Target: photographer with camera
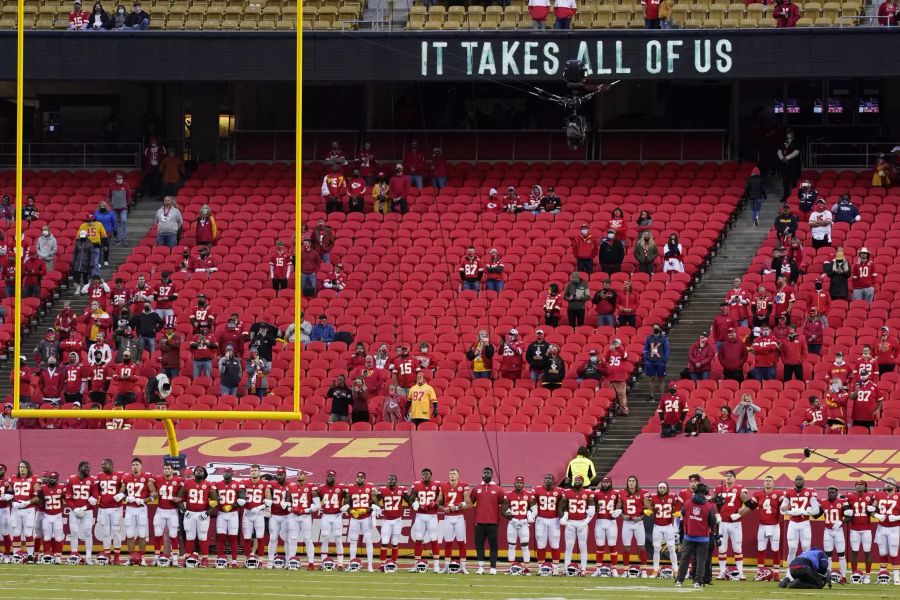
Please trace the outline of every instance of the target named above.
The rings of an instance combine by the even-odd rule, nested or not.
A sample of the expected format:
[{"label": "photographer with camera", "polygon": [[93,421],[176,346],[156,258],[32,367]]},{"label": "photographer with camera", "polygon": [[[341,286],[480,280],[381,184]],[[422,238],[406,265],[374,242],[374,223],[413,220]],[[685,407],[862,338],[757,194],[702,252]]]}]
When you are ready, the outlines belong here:
[{"label": "photographer with camera", "polygon": [[684,428],[685,435],[695,437],[702,433],[712,433],[712,428],[711,424],[705,413],[703,408],[699,406],[695,408],[695,414],[685,423]]}]

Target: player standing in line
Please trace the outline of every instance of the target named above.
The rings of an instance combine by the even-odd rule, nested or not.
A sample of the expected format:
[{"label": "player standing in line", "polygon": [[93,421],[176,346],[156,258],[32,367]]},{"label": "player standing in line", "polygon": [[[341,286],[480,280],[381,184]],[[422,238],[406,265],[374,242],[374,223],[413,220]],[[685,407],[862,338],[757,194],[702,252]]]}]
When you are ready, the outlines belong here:
[{"label": "player standing in line", "polygon": [[[850,535],[849,533],[851,581],[855,583],[860,582],[867,584],[871,582],[871,568],[872,560],[871,556],[872,534],[870,519],[870,514],[875,512],[875,493],[867,491],[867,482],[860,480],[855,483],[855,491],[847,495],[847,506],[844,510],[844,515],[850,518]],[[865,575],[861,574],[858,569],[858,553],[861,548],[863,550],[866,568]]]},{"label": "player standing in line", "polygon": [[[101,463],[101,472],[97,477],[97,481],[99,497],[98,502],[99,507],[96,530],[98,539],[102,542],[103,550],[98,559],[102,564],[119,564],[122,539],[122,501],[126,498],[125,494],[120,492],[122,485],[123,474],[113,470],[113,461],[106,457]],[[113,552],[112,559],[110,555],[111,548]]]},{"label": "player standing in line", "polygon": [[[178,567],[179,535],[179,516],[177,498],[184,481],[182,477],[176,476],[172,466],[167,464],[163,466],[163,474],[155,478],[154,482],[157,492],[157,505],[153,520],[153,528],[155,555],[153,564],[160,566],[170,565]],[[171,549],[171,553],[165,551],[166,535]]]},{"label": "player standing in line", "polygon": [[595,515],[596,508],[594,503],[593,492],[584,488],[584,478],[579,475],[574,478],[571,489],[567,490],[563,496],[561,526],[565,527],[565,539],[566,545],[564,559],[565,569],[568,573],[572,560],[574,548],[577,539],[581,567],[578,574],[583,576],[586,572],[588,561],[588,552],[587,539],[590,521]]},{"label": "player standing in line", "polygon": [[[43,527],[44,507],[43,503],[38,500],[34,506],[35,515],[34,520],[34,541],[35,547],[34,558],[36,562],[42,559],[43,553]],[[37,496],[39,490],[46,483],[49,478],[49,471],[44,471],[39,480],[38,484],[35,488],[35,496]]]},{"label": "player standing in line", "polygon": [[[645,543],[646,534],[643,519],[644,510],[647,503],[647,495],[639,486],[637,478],[633,475],[628,477],[625,488],[619,494],[620,504],[623,511],[622,542],[624,553],[624,565],[625,569],[624,576],[646,577],[647,555]],[[637,544],[640,563],[640,567],[636,570],[631,569],[631,550],[633,542]]]},{"label": "player standing in line", "polygon": [[9,481],[9,486],[12,491],[12,510],[10,520],[10,531],[13,541],[19,540],[19,555],[25,559],[33,562],[34,556],[34,548],[36,492],[41,483],[39,478],[33,474],[29,461],[21,460],[18,465],[17,472]]},{"label": "player standing in line", "polygon": [[63,516],[63,511],[66,506],[65,501],[66,489],[65,485],[59,483],[59,474],[55,472],[49,472],[47,481],[38,491],[38,496],[45,513],[42,525],[45,555],[52,556],[53,564],[60,564],[64,537]]},{"label": "player standing in line", "polygon": [[760,580],[759,571],[764,568],[770,569],[772,574],[771,579],[779,580],[778,566],[780,553],[781,525],[780,506],[784,496],[783,492],[775,489],[773,476],[765,476],[764,481],[764,488],[754,493],[751,505],[759,512],[759,522],[757,536],[757,580]]},{"label": "player standing in line", "polygon": [[[595,533],[596,555],[597,570],[593,573],[593,577],[606,576],[618,577],[617,565],[618,561],[617,545],[618,531],[617,519],[622,515],[621,505],[619,501],[619,492],[613,489],[612,481],[609,477],[605,477],[601,480],[599,489],[594,492],[594,498],[596,509]],[[608,553],[610,557],[609,562],[604,562],[604,556]]]},{"label": "player standing in line", "polygon": [[375,488],[366,482],[366,474],[360,470],[356,476],[354,484],[346,486],[341,513],[349,513],[350,519],[348,530],[349,555],[351,564],[350,570],[359,570],[359,562],[356,557],[359,538],[361,534],[366,548],[368,572],[374,572],[373,563],[374,556],[373,537],[373,518],[372,495]]},{"label": "player standing in line", "polygon": [[827,489],[827,497],[819,503],[825,523],[822,548],[831,561],[833,551],[837,553],[839,564],[839,571],[842,583],[846,583],[847,562],[845,554],[846,548],[845,532],[843,527],[844,519],[844,513],[848,505],[845,499],[839,497],[837,487],[830,485]]},{"label": "player standing in line", "polygon": [[0,533],[4,546],[4,553],[0,555],[0,563],[4,562],[8,562],[12,553],[12,541],[9,530],[10,522],[10,502],[13,498],[10,484],[6,477],[7,468],[5,464],[0,464]]},{"label": "player standing in line", "polygon": [[233,479],[233,468],[225,467],[223,471],[223,480],[213,483],[219,497],[218,512],[216,516],[216,546],[217,552],[216,567],[225,566],[225,547],[227,539],[231,552],[231,561],[228,565],[232,568],[238,568],[238,538],[239,528],[238,495],[241,488],[241,483]]},{"label": "player standing in line", "polygon": [[[534,518],[529,517],[529,508],[534,499],[534,491],[526,490],[524,477],[519,476],[515,478],[514,489],[505,493],[501,503],[501,514],[508,519],[507,529],[508,557],[511,566],[510,574],[528,573],[528,566],[530,562],[530,552],[529,548],[530,534],[530,525],[534,522]],[[516,548],[517,544],[521,545],[523,559],[521,564],[516,557]]]},{"label": "player standing in line", "polygon": [[98,488],[96,478],[90,475],[90,463],[83,461],[79,463],[77,473],[69,477],[67,481],[65,502],[69,510],[69,527],[70,557],[79,565],[82,561],[79,551],[80,541],[84,541],[85,549],[85,559],[86,564],[92,564],[94,514],[93,507],[97,505]]},{"label": "player standing in line", "polygon": [[[218,503],[218,495],[213,484],[206,481],[208,474],[204,466],[196,466],[193,471],[193,478],[185,481],[180,491],[179,503],[184,513],[184,524],[186,544],[185,553],[185,565],[189,561],[200,567],[208,567],[209,561],[209,541],[208,537],[210,521],[210,516],[214,513]],[[199,545],[199,551],[202,556],[198,556],[196,545],[191,543],[196,540]]]},{"label": "player standing in line", "polygon": [[142,567],[149,534],[149,525],[147,503],[156,498],[157,492],[153,476],[148,473],[144,473],[141,458],[133,457],[131,464],[131,472],[123,477],[120,492],[126,494],[125,523],[126,540],[129,556],[129,564],[136,564]]},{"label": "player standing in line", "polygon": [[320,562],[324,565],[328,559],[328,548],[330,543],[334,542],[339,571],[343,569],[343,548],[342,537],[343,529],[341,509],[344,487],[336,483],[336,473],[333,469],[326,472],[326,482],[318,487],[317,492],[321,502],[320,536],[321,546],[321,553]]},{"label": "player standing in line", "polygon": [[810,517],[819,514],[819,507],[816,490],[805,488],[805,478],[801,475],[797,475],[794,479],[794,488],[787,491],[780,505],[780,513],[789,516],[790,520],[787,530],[787,551],[786,564],[790,564],[797,554],[798,544],[804,553],[811,548],[812,535],[810,521]]},{"label": "player standing in line", "polygon": [[660,558],[662,542],[665,541],[673,574],[678,569],[678,562],[676,550],[676,535],[674,527],[674,519],[680,516],[683,503],[677,495],[670,491],[667,482],[660,482],[657,487],[656,492],[649,497],[649,515],[654,516],[654,525],[652,534],[653,556],[653,570],[652,577],[660,577]]},{"label": "player standing in line", "polygon": [[879,583],[887,583],[889,579],[888,565],[891,564],[893,568],[893,585],[900,585],[900,542],[900,494],[893,478],[888,478],[884,490],[875,494],[876,512],[872,515],[874,520],[878,523],[875,534],[875,540],[881,555],[881,564],[878,579]]},{"label": "player standing in line", "polygon": [[[382,571],[389,572],[396,570],[396,563],[399,553],[399,543],[401,538],[403,503],[407,495],[407,490],[403,487],[398,485],[397,475],[389,474],[387,486],[379,488],[375,491],[375,499],[381,503],[382,514],[380,559]],[[391,548],[391,561],[387,559],[388,548]]]},{"label": "player standing in line", "polygon": [[727,567],[727,549],[730,541],[738,574],[737,579],[742,581],[746,580],[744,573],[744,564],[742,550],[743,525],[740,519],[751,510],[745,505],[751,498],[749,492],[741,485],[736,483],[736,473],[732,470],[725,472],[725,483],[716,487],[715,494],[724,501],[719,510],[722,521],[719,527],[721,540],[718,550],[719,568],[718,580],[724,580],[728,578],[726,571]]},{"label": "player standing in line", "polygon": [[265,568],[271,569],[284,564],[285,559],[277,553],[279,541],[283,539],[287,542],[287,533],[286,524],[291,505],[290,499],[287,494],[286,469],[280,466],[276,471],[275,479],[269,483],[268,498],[272,503],[265,502],[270,508],[268,551],[268,561]]},{"label": "player standing in line", "polygon": [[440,572],[438,536],[438,520],[437,509],[440,490],[440,484],[432,480],[432,472],[428,467],[421,470],[422,479],[414,483],[410,491],[408,502],[416,513],[415,519],[411,531],[411,536],[414,542],[414,551],[416,564],[409,572],[424,572],[427,568],[427,563],[422,559],[424,543],[430,543],[435,573]]},{"label": "player standing in line", "polygon": [[[530,510],[535,517],[535,535],[537,551],[536,558],[542,571],[551,574],[555,574],[557,565],[560,561],[560,511],[564,490],[556,486],[555,479],[551,473],[544,476],[544,484],[535,490],[534,507]],[[548,544],[551,551],[552,562],[547,560],[547,550]]]},{"label": "player standing in line", "polygon": [[289,517],[289,539],[286,550],[286,556],[290,556],[299,561],[297,550],[299,541],[303,541],[307,557],[307,570],[315,570],[315,564],[314,560],[315,550],[312,538],[312,515],[320,510],[320,501],[316,486],[307,483],[307,474],[301,470],[297,477],[297,481],[287,485],[291,500],[291,513]]},{"label": "player standing in line", "polygon": [[243,547],[245,558],[245,565],[255,569],[259,564],[258,553],[262,552],[264,546],[265,526],[264,508],[268,493],[269,482],[261,478],[261,470],[259,465],[255,464],[250,466],[250,478],[242,481],[238,496],[237,504],[244,509],[242,521]]},{"label": "player standing in line", "polygon": [[452,467],[448,474],[448,481],[440,484],[439,506],[439,510],[444,513],[442,537],[444,542],[444,553],[445,563],[444,572],[449,572],[452,559],[452,551],[453,543],[457,542],[460,570],[463,574],[468,573],[466,566],[467,551],[466,544],[466,526],[463,514],[466,503],[469,487],[466,483],[460,482],[458,469]]}]

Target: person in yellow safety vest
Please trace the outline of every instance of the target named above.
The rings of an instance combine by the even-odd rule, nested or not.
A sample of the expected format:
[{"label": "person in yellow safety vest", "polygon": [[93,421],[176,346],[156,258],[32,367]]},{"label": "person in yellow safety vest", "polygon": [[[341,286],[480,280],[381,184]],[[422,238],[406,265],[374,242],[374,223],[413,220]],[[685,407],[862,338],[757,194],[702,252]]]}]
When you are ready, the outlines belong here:
[{"label": "person in yellow safety vest", "polygon": [[563,485],[569,486],[576,476],[581,476],[585,482],[589,482],[589,485],[595,485],[598,477],[588,448],[584,447],[580,447],[577,452],[576,457],[571,460],[567,466],[565,478]]}]

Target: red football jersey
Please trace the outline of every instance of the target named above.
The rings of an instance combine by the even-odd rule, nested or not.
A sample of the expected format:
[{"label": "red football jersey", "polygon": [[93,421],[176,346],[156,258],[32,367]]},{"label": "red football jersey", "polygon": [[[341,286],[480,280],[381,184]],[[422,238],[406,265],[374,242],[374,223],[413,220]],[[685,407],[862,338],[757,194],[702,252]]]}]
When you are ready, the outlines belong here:
[{"label": "red football jersey", "polygon": [[23,477],[16,475],[9,480],[14,502],[30,501],[34,497],[41,484],[39,477],[35,475]]},{"label": "red football jersey", "polygon": [[324,484],[320,485],[317,490],[321,500],[322,514],[336,514],[340,513],[344,488],[339,484],[336,483],[331,486]]},{"label": "red football jersey", "polygon": [[114,377],[118,384],[119,393],[133,393],[137,392],[137,376],[138,374],[137,367],[133,364],[121,364],[116,367]]},{"label": "red football jersey", "polygon": [[63,389],[64,393],[75,394],[81,392],[82,385],[84,377],[82,367],[78,365],[65,364],[62,368]]},{"label": "red football jersey", "polygon": [[863,531],[871,530],[870,517],[867,508],[875,503],[875,492],[865,492],[861,494],[853,492],[848,494],[846,499],[849,507],[854,511],[850,521],[850,530]]},{"label": "red football jersey", "polygon": [[276,252],[270,256],[270,268],[275,279],[288,279],[291,268],[291,255],[286,252],[283,254]]},{"label": "red football jersey", "polygon": [[198,334],[201,327],[206,327],[210,331],[214,330],[215,322],[215,317],[210,311],[209,307],[202,307],[195,306],[189,316],[189,319],[194,327],[194,332]]},{"label": "red football jersey", "polygon": [[877,381],[879,372],[878,369],[878,362],[875,357],[867,358],[860,357],[857,361],[854,370],[854,376],[858,379],[862,374],[866,374],[869,378],[870,381]]},{"label": "red football jersey", "polygon": [[119,493],[123,478],[123,474],[119,472],[115,472],[108,474],[102,472],[96,476],[99,493],[99,508],[115,508],[121,506],[120,502],[115,501],[114,497]]},{"label": "red football jersey", "polygon": [[[125,485],[125,492],[127,497],[131,497],[147,500],[150,494],[149,483],[153,478],[151,474],[144,472],[136,476],[130,473],[123,476],[122,481]],[[133,502],[126,502],[131,506],[138,506]]]},{"label": "red football jersey", "polygon": [[448,482],[444,482],[440,484],[440,492],[443,497],[443,505],[448,507],[454,505],[459,505],[463,503],[465,499],[465,494],[468,489],[468,485],[466,483],[458,482],[454,487]]},{"label": "red football jersey", "polygon": [[567,507],[568,519],[576,521],[587,519],[587,510],[591,503],[594,493],[590,490],[582,488],[579,492],[569,488],[565,493],[565,497],[568,502]]},{"label": "red football jersey", "polygon": [[624,489],[619,492],[619,496],[623,512],[623,516],[628,520],[637,520],[641,518],[644,510],[644,500],[647,495],[644,491],[639,490],[634,494],[630,494]]},{"label": "red football jersey", "polygon": [[847,504],[846,500],[839,498],[832,502],[826,498],[820,502],[826,527],[831,527],[835,522],[839,522],[843,520],[843,512]]},{"label": "red football jersey", "polygon": [[852,399],[848,413],[849,418],[855,421],[875,421],[875,411],[882,394],[877,383],[870,381],[858,386],[856,392],[856,398]]},{"label": "red football jersey", "polygon": [[[894,515],[900,515],[900,493],[896,492],[889,493],[885,491],[875,492],[875,500],[877,508],[877,513],[887,516]],[[900,521],[892,522],[886,518],[879,525],[883,527],[896,527],[900,526]]]},{"label": "red football jersey", "polygon": [[103,284],[97,285],[92,284],[88,286],[87,294],[88,298],[88,305],[95,301],[97,301],[100,307],[106,310],[109,308],[109,299],[110,295],[103,286]]},{"label": "red football jersey", "polygon": [[121,308],[129,303],[131,295],[128,289],[124,288],[112,288],[110,295],[110,302],[114,310],[115,314],[119,314],[121,312]]},{"label": "red football jersey", "polygon": [[416,377],[416,373],[420,370],[418,362],[411,355],[405,358],[398,356],[389,364],[389,371],[397,376],[398,385],[403,388],[409,388],[415,385]]},{"label": "red football jersey", "polygon": [[825,428],[825,411],[822,407],[816,408],[810,407],[806,409],[804,421],[807,425],[805,426],[815,426],[821,428]]},{"label": "red football jersey", "polygon": [[391,520],[401,518],[403,513],[403,505],[404,497],[407,492],[404,487],[398,486],[393,489],[387,486],[383,486],[377,490],[382,500],[382,507],[383,509],[382,518],[386,520]]},{"label": "red football jersey", "polygon": [[609,491],[595,490],[594,496],[596,507],[596,514],[598,519],[612,519],[611,512],[615,509],[619,499],[619,491],[611,489]]},{"label": "red football jersey", "polygon": [[534,492],[524,488],[521,493],[514,490],[508,491],[503,495],[508,504],[511,518],[522,519],[526,518],[529,507],[534,496]]},{"label": "red football jersey", "polygon": [[375,487],[367,483],[360,486],[354,483],[350,485],[346,486],[345,490],[350,502],[350,508],[365,511],[357,518],[362,519],[368,518],[371,513],[371,509],[372,501],[371,497]]},{"label": "red football jersey", "polygon": [[421,482],[415,482],[412,487],[412,492],[418,501],[419,505],[418,513],[425,514],[437,514],[437,501],[440,490],[440,483],[433,481],[428,484]]},{"label": "red football jersey", "polygon": [[96,477],[92,476],[82,479],[77,474],[69,477],[67,481],[66,492],[66,503],[68,507],[72,508],[89,507],[88,499],[91,497],[97,497],[97,482]]},{"label": "red football jersey", "polygon": [[[11,494],[11,489],[10,484],[8,479],[4,478],[0,478],[0,495],[5,495],[9,491]],[[0,500],[0,509],[5,508],[9,508],[10,502],[8,501]]]},{"label": "red football jersey", "polygon": [[177,505],[175,499],[184,482],[183,477],[174,476],[169,480],[164,475],[160,475],[155,478],[155,483],[158,494],[158,508],[167,510],[176,509]]},{"label": "red football jersey", "polygon": [[826,409],[827,419],[846,423],[846,411],[849,401],[849,394],[843,391],[836,393],[828,389],[823,399]]},{"label": "red football jersey", "polygon": [[271,514],[274,516],[286,516],[290,511],[282,507],[281,503],[288,500],[288,495],[287,482],[283,483],[279,483],[277,480],[273,480],[270,484],[269,488],[271,492],[271,498],[273,502],[271,509]]},{"label": "red football jersey", "polygon": [[112,367],[104,365],[90,366],[85,368],[85,373],[89,382],[89,391],[93,391],[98,392],[107,391],[109,383],[114,372]]},{"label": "red football jersey", "polygon": [[738,512],[742,504],[740,497],[745,487],[739,484],[735,484],[732,488],[727,489],[723,483],[715,488],[715,494],[721,495],[725,500],[725,502],[719,511],[723,521],[730,521],[731,515]]},{"label": "red football jersey", "polygon": [[[791,488],[784,494],[788,501],[788,510],[800,508],[805,512],[810,506],[813,498],[817,498],[817,491],[805,488],[798,491],[796,488]],[[791,516],[790,520],[794,522],[805,522],[810,520],[810,516],[805,513],[798,516]]]},{"label": "red football jersey", "polygon": [[563,496],[563,490],[557,487],[547,490],[545,486],[540,486],[535,491],[535,498],[538,509],[538,517],[551,519],[559,517],[558,508],[560,498]]},{"label": "red football jersey", "polygon": [[240,483],[240,487],[245,490],[246,496],[246,500],[245,509],[251,509],[262,505],[265,499],[265,490],[269,487],[269,483],[261,478],[257,480],[247,479]]},{"label": "red football jersey", "polygon": [[226,483],[224,480],[215,482],[214,486],[219,496],[219,506],[222,507],[228,505],[234,507],[236,504],[238,491],[241,487],[241,482],[237,480],[232,480]]},{"label": "red football jersey", "polygon": [[177,294],[174,282],[170,281],[171,282],[157,284],[153,289],[153,293],[155,298],[155,307],[158,309],[171,309],[172,307],[173,300],[167,299]]},{"label": "red football jersey", "polygon": [[313,503],[313,499],[316,489],[314,485],[308,484],[301,485],[295,481],[287,485],[287,490],[291,497],[291,512],[298,515],[305,514],[306,510],[311,507]]},{"label": "red football jersey", "polygon": [[185,491],[185,502],[186,510],[196,512],[206,511],[209,506],[210,493],[214,488],[214,483],[207,481],[198,482],[193,479],[189,479],[184,482],[183,486]]},{"label": "red football jersey", "polygon": [[776,525],[780,523],[780,506],[784,493],[781,491],[772,489],[771,493],[761,489],[753,494],[754,500],[758,503],[759,521],[759,525]]},{"label": "red football jersey", "polygon": [[58,483],[54,486],[44,485],[41,488],[44,500],[42,507],[43,511],[49,515],[61,514],[65,505],[65,499],[66,487],[63,483]]},{"label": "red football jersey", "polygon": [[674,521],[674,513],[680,511],[683,503],[679,497],[674,492],[669,492],[662,496],[657,493],[651,494],[650,499],[654,516],[654,521],[655,525],[664,526],[672,525]]}]

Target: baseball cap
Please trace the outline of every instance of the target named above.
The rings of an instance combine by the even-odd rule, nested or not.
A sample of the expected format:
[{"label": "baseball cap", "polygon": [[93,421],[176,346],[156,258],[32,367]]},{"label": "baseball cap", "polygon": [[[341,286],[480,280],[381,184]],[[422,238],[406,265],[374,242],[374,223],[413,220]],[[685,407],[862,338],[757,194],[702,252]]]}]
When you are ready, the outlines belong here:
[{"label": "baseball cap", "polygon": [[592,355],[596,355],[597,354],[597,350],[595,349],[591,349],[589,353]]},{"label": "baseball cap", "polygon": [[509,331],[509,335],[518,335],[518,333],[517,329],[513,328],[512,327]]},{"label": "baseball cap", "polygon": [[880,328],[880,330],[884,332],[888,332],[889,331],[889,327],[885,325]]},{"label": "baseball cap", "polygon": [[535,334],[544,334],[544,330],[542,329],[537,329],[535,332]]},{"label": "baseball cap", "polygon": [[729,327],[728,330],[728,332],[734,332],[737,330],[733,327]]},{"label": "baseball cap", "polygon": [[515,478],[515,482],[518,483],[524,483],[525,481],[524,477],[520,476],[518,476]]},{"label": "baseball cap", "polygon": [[860,254],[865,253],[869,254],[869,251],[867,247],[861,247],[859,251]]},{"label": "baseball cap", "polygon": [[699,335],[700,338],[707,338],[708,336],[709,335],[705,332],[701,332]]},{"label": "baseball cap", "polygon": [[489,191],[489,195],[492,196],[497,194],[498,192],[496,188],[491,188]]}]

